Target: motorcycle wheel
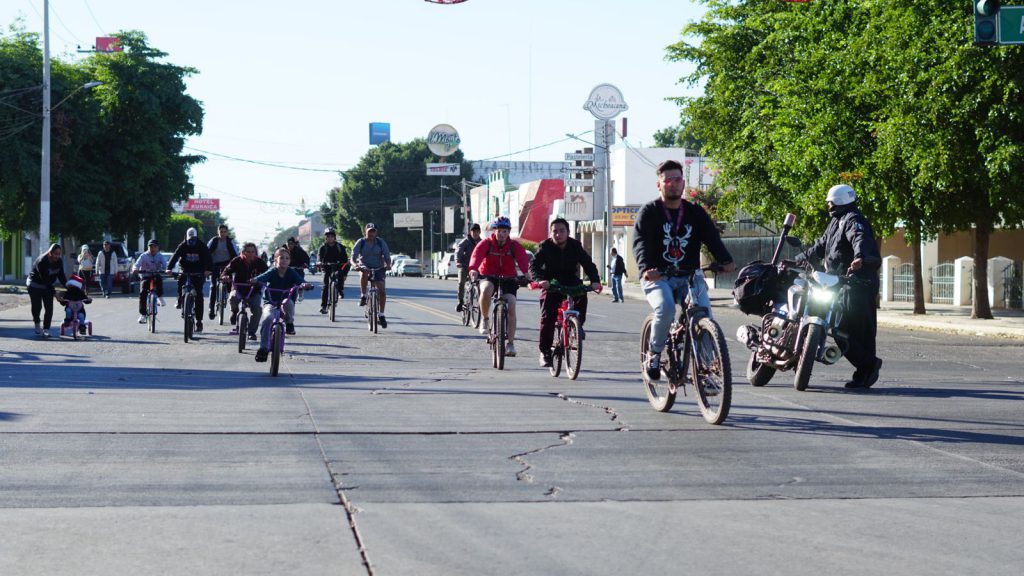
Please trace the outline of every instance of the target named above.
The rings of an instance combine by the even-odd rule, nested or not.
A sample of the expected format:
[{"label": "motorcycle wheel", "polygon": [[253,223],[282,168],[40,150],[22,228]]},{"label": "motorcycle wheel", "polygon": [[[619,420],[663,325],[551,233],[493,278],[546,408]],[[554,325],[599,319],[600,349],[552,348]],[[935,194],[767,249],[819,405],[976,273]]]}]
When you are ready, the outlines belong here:
[{"label": "motorcycle wheel", "polygon": [[800,359],[797,365],[796,373],[794,379],[794,386],[797,391],[803,391],[807,388],[811,375],[817,352],[824,337],[824,331],[823,327],[816,324],[810,324],[807,329],[807,332],[803,340],[800,353]]},{"label": "motorcycle wheel", "polygon": [[746,368],[746,375],[747,379],[752,386],[759,387],[765,386],[772,378],[776,372],[775,368],[761,363],[756,360],[756,353],[751,353]]}]

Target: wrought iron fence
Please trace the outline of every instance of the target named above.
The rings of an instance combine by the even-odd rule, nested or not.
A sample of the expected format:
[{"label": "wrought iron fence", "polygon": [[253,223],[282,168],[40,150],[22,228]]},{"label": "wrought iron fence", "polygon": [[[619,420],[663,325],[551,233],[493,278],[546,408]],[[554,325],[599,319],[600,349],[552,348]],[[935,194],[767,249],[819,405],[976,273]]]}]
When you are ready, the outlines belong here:
[{"label": "wrought iron fence", "polygon": [[1024,279],[1022,279],[1022,273],[1021,266],[1016,263],[1012,263],[1004,269],[1002,275],[1003,284],[1004,306],[1007,308],[1020,308],[1024,307]]},{"label": "wrought iron fence", "polygon": [[931,269],[931,302],[939,304],[953,304],[955,283],[954,278],[955,267],[954,263],[946,261],[938,264]]},{"label": "wrought iron fence", "polygon": [[894,301],[912,302],[914,299],[914,290],[913,267],[913,263],[904,263],[897,267],[894,272],[892,279],[892,297]]}]

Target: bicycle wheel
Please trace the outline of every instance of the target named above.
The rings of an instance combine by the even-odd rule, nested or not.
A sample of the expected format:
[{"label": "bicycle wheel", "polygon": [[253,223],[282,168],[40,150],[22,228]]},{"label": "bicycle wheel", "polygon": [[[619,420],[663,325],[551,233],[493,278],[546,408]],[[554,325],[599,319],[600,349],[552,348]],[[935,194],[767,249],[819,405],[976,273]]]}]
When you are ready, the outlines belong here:
[{"label": "bicycle wheel", "polygon": [[237,321],[238,339],[238,352],[243,353],[246,347],[248,327],[248,315],[243,308],[239,313]]},{"label": "bicycle wheel", "polygon": [[218,286],[218,307],[219,325],[224,325],[224,320],[225,310],[226,306],[227,294],[223,286]]},{"label": "bicycle wheel", "polygon": [[464,326],[469,326],[471,321],[472,306],[471,303],[471,291],[468,286],[466,286],[461,303],[462,303],[462,322]]},{"label": "bicycle wheel", "polygon": [[191,292],[186,294],[183,307],[184,311],[184,340],[186,343],[193,337],[194,321],[194,297]]},{"label": "bicycle wheel", "polygon": [[562,328],[559,326],[556,330],[554,344],[551,350],[551,366],[549,369],[551,376],[558,377],[561,371],[564,353]]},{"label": "bicycle wheel", "polygon": [[494,367],[500,370],[504,369],[507,341],[507,314],[503,301],[495,304],[492,314],[492,321],[491,325],[494,341]]},{"label": "bicycle wheel", "polygon": [[156,318],[158,301],[155,293],[151,291],[147,300],[148,304],[147,317],[148,329],[150,333],[155,333],[156,329]]},{"label": "bicycle wheel", "polygon": [[377,292],[372,293],[370,305],[370,316],[369,320],[370,324],[370,329],[374,334],[378,334],[378,329],[379,303],[377,299]]},{"label": "bicycle wheel", "polygon": [[481,311],[479,303],[479,288],[476,284],[470,287],[470,318],[469,322],[474,329],[478,329],[482,320]]},{"label": "bicycle wheel", "polygon": [[283,347],[284,329],[284,324],[278,321],[272,325],[270,359],[270,372],[271,376],[278,376]]},{"label": "bicycle wheel", "polygon": [[330,305],[329,318],[331,322],[336,322],[336,311],[339,298],[339,290],[336,282],[332,281],[330,282],[329,301]]},{"label": "bicycle wheel", "polygon": [[731,404],[731,366],[725,338],[718,324],[712,318],[704,317],[697,321],[694,331],[694,348],[695,352],[692,364],[693,381],[698,405],[704,418],[709,424],[720,425],[727,417]]},{"label": "bicycle wheel", "polygon": [[649,402],[654,409],[660,412],[666,412],[674,405],[677,389],[669,381],[668,374],[663,370],[660,380],[651,380],[647,374],[650,350],[650,341],[653,325],[653,314],[647,316],[642,326],[640,338],[640,366],[644,389]]},{"label": "bicycle wheel", "polygon": [[566,373],[571,380],[575,380],[578,376],[580,371],[583,354],[583,341],[579,319],[575,317],[568,317],[565,324],[567,345],[565,351]]}]

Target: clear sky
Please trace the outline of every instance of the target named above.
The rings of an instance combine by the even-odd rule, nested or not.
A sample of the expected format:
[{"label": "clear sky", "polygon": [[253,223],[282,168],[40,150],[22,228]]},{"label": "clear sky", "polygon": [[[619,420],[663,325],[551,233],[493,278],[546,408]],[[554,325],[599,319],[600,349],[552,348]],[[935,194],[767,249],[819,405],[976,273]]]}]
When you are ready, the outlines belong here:
[{"label": "clear sky", "polygon": [[[664,98],[696,93],[677,81],[689,71],[688,65],[665,62],[665,47],[679,40],[682,27],[701,16],[703,7],[686,0],[472,0],[456,5],[438,5],[419,0],[180,0],[160,2],[144,0],[50,0],[51,52],[64,59],[80,58],[75,46],[92,47],[95,37],[127,29],[143,30],[153,47],[168,53],[167,61],[199,70],[188,82],[188,93],[204,104],[204,134],[189,140],[189,147],[226,156],[328,171],[320,172],[267,167],[208,155],[208,162],[193,169],[193,181],[202,196],[221,199],[221,208],[241,240],[261,241],[278,227],[295,226],[300,202],[314,209],[326,200],[327,191],[341,182],[335,171],[355,165],[368,149],[368,122],[389,122],[394,143],[422,137],[437,123],[449,123],[459,131],[466,159],[556,161],[583,144],[565,137],[594,129],[594,119],[582,106],[594,85],[609,82],[620,89],[629,108],[629,142],[634,146],[651,145],[653,132],[678,123],[678,108]],[[21,16],[28,31],[42,32],[43,0],[3,0],[0,4],[0,24],[4,29]]]}]

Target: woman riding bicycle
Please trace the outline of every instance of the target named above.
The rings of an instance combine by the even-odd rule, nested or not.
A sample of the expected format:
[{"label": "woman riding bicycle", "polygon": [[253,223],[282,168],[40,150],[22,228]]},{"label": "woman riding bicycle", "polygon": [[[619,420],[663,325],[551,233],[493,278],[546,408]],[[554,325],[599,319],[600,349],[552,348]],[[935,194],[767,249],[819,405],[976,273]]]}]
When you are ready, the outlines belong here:
[{"label": "woman riding bicycle", "polygon": [[516,277],[516,264],[524,274],[529,275],[529,260],[525,250],[518,242],[510,238],[511,224],[507,217],[502,216],[497,218],[490,224],[494,231],[490,237],[478,243],[474,249],[469,264],[470,280],[482,277],[480,284],[480,307],[483,320],[480,329],[480,334],[486,334],[490,328],[489,315],[492,296],[500,280],[507,304],[508,316],[508,342],[505,355],[509,357],[515,356],[514,340],[516,331],[516,294],[519,286]]},{"label": "woman riding bicycle", "polygon": [[[564,298],[563,294],[548,294],[549,281],[554,280],[564,286],[578,286],[582,284],[578,268],[582,267],[589,280],[594,291],[599,293],[602,288],[598,271],[590,256],[579,241],[569,237],[569,224],[564,218],[555,218],[550,225],[551,237],[540,244],[536,256],[530,266],[532,277],[542,289],[539,301],[541,306],[539,344],[540,367],[550,367],[552,363],[551,352],[558,310]],[[585,293],[574,298],[574,307],[579,313],[580,326],[585,323],[587,307],[587,297]]]}]

